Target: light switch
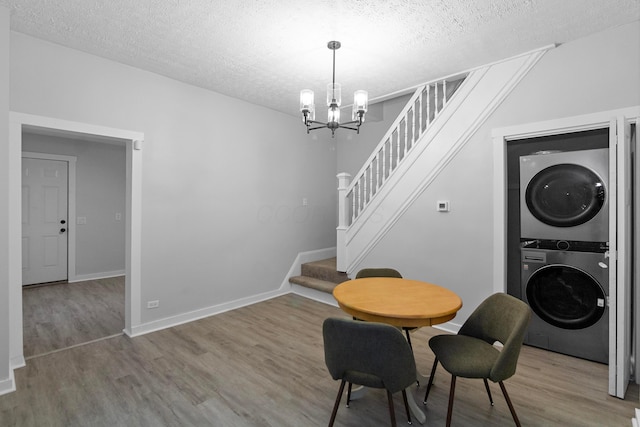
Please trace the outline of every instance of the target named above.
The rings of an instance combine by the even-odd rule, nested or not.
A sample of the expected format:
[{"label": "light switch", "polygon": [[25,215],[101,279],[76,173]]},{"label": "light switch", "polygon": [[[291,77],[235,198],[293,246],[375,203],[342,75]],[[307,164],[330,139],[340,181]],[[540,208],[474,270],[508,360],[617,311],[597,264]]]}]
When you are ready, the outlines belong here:
[{"label": "light switch", "polygon": [[77,221],[76,221],[78,225],[86,225],[86,221],[87,221],[86,217],[77,217]]}]

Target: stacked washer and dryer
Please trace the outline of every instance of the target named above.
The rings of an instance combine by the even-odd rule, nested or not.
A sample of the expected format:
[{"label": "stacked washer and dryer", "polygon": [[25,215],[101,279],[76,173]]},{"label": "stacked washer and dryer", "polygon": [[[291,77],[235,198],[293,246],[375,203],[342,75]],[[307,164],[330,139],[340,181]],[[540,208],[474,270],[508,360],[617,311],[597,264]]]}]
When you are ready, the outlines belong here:
[{"label": "stacked washer and dryer", "polygon": [[604,363],[608,362],[608,300],[609,291],[608,268],[608,148],[567,152],[542,152],[520,157],[520,223],[522,299],[530,305],[533,313],[525,343],[557,352]]}]

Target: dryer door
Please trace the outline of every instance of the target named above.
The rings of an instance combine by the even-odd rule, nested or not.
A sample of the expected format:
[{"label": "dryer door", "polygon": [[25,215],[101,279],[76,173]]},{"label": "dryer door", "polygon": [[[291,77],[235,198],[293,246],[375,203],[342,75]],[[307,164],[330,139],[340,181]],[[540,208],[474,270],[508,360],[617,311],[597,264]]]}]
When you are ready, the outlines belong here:
[{"label": "dryer door", "polygon": [[558,164],[542,170],[533,177],[526,188],[526,203],[531,214],[544,223],[555,227],[571,227],[585,223],[593,218],[601,209],[605,201],[605,187],[602,179],[588,168],[574,164]]},{"label": "dryer door", "polygon": [[526,285],[526,295],[531,309],[542,319],[550,324],[563,329],[582,329],[594,325],[605,314],[606,297],[603,288],[591,275],[575,267],[559,264],[553,264],[540,268],[533,273]]}]

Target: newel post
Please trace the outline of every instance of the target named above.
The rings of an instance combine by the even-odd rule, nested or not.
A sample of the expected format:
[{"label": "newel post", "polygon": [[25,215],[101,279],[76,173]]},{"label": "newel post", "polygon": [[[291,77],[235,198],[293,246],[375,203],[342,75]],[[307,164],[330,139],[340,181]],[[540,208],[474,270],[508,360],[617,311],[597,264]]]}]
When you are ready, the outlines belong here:
[{"label": "newel post", "polygon": [[349,205],[347,195],[347,190],[350,184],[351,176],[349,173],[340,173],[337,175],[338,181],[338,217],[337,238],[336,245],[337,271],[346,272],[347,265],[346,246],[346,231],[348,227],[348,223]]}]

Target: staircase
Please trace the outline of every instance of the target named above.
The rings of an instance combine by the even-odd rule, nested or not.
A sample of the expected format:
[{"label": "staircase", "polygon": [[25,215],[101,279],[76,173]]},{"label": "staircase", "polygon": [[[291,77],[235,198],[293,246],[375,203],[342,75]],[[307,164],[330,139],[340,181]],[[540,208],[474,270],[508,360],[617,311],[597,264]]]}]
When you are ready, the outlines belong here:
[{"label": "staircase", "polygon": [[289,282],[294,285],[298,285],[303,287],[330,294],[331,295],[336,285],[348,280],[350,280],[346,273],[336,271],[336,257],[301,264],[301,275],[290,277]]},{"label": "staircase", "polygon": [[[470,71],[464,78],[446,79],[426,84],[418,89],[359,171],[354,177],[347,173],[338,173],[338,222],[336,244],[337,270],[349,273],[355,271],[359,265],[366,262],[366,257],[400,220],[414,221],[418,218],[403,217],[413,204],[480,129],[495,110],[537,62],[547,48]],[[493,149],[491,138],[487,138],[487,149]]]}]

